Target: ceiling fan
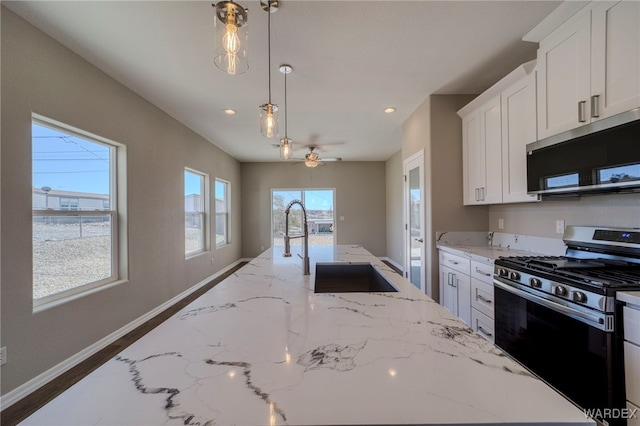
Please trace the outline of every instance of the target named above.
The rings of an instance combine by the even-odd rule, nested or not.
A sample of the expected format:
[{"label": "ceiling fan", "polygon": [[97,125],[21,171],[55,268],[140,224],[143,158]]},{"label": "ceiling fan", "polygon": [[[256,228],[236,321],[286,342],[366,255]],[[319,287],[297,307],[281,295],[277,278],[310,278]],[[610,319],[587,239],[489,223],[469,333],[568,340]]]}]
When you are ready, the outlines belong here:
[{"label": "ceiling fan", "polygon": [[302,158],[294,158],[291,160],[302,162],[308,167],[312,168],[320,165],[324,165],[325,162],[329,162],[342,161],[341,157],[322,158],[315,152],[316,146],[309,146],[309,152]]}]

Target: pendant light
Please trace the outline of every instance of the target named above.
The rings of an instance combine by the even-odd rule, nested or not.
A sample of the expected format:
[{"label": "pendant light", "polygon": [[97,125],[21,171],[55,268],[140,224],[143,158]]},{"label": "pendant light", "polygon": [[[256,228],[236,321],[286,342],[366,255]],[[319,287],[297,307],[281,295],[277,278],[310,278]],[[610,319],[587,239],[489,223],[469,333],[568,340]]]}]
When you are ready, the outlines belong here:
[{"label": "pendant light", "polygon": [[264,137],[271,138],[277,137],[278,133],[278,119],[277,114],[278,110],[278,106],[272,103],[271,98],[271,14],[278,10],[278,0],[261,0],[261,8],[268,13],[268,95],[269,93],[268,103],[260,105],[260,111],[261,133]]},{"label": "pendant light", "polygon": [[248,10],[231,0],[227,1],[222,1],[216,4],[212,4],[215,10],[214,26],[216,35],[216,47],[214,60],[214,64],[221,70],[231,75],[240,74],[247,72],[249,67],[248,61],[247,50],[248,41],[247,14]]},{"label": "pendant light", "polygon": [[287,115],[287,74],[292,73],[292,67],[287,64],[283,64],[279,66],[279,71],[284,74],[284,113],[285,135],[281,140],[280,149],[280,154],[282,159],[287,160],[291,158],[293,147],[292,141],[288,138]]}]

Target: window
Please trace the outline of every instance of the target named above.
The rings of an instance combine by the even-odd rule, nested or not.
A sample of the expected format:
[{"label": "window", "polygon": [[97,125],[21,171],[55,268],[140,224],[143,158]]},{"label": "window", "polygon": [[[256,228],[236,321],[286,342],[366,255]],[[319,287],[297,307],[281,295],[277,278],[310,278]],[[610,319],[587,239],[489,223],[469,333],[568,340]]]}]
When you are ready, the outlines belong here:
[{"label": "window", "polygon": [[79,206],[79,198],[65,198],[61,197],[60,200],[60,209],[63,210],[70,210],[77,211]]},{"label": "window", "polygon": [[123,176],[119,181],[117,169],[120,165],[124,171],[124,146],[77,129],[34,115],[32,123],[32,208],[33,288],[34,310],[41,310],[51,305],[76,298],[91,290],[121,281],[126,278],[126,271],[119,259],[119,242],[126,244],[126,234],[118,226],[119,216],[123,214],[124,202],[118,202],[124,194],[119,194],[119,188],[124,187]]},{"label": "window", "polygon": [[229,194],[229,183],[220,179],[215,179],[215,201],[216,223],[216,246],[222,246],[230,243],[229,232],[229,215],[230,211]]},{"label": "window", "polygon": [[187,257],[203,252],[207,249],[207,240],[206,236],[207,230],[207,208],[208,204],[207,195],[207,175],[201,173],[190,169],[185,169],[184,177],[185,199],[185,253]]},{"label": "window", "polygon": [[[285,209],[290,202],[296,199],[302,201],[306,208],[309,239],[309,245],[335,245],[334,230],[334,189],[286,189],[272,191],[272,243],[274,247],[284,245],[285,225]],[[289,217],[289,235],[298,235],[303,234],[303,217],[301,208],[297,205],[293,205],[290,210]],[[291,240],[291,245],[302,245],[302,239]]]}]

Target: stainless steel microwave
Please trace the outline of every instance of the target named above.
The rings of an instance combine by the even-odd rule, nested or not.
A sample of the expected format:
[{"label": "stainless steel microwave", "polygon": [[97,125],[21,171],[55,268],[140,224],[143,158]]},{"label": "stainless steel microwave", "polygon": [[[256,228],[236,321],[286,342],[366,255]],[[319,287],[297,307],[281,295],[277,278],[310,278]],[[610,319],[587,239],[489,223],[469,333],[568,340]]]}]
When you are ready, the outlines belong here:
[{"label": "stainless steel microwave", "polygon": [[556,195],[577,195],[593,193],[640,192],[640,107],[630,111],[591,123],[586,125],[527,145],[527,188],[529,194]]}]

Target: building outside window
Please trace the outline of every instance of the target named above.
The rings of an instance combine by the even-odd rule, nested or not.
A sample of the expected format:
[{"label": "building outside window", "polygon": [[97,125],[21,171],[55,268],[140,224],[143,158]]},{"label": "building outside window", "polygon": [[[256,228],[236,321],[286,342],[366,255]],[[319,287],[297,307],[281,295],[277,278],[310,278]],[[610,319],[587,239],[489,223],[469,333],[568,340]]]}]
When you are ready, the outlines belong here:
[{"label": "building outside window", "polygon": [[52,304],[78,297],[96,288],[127,279],[124,265],[119,262],[119,242],[126,244],[126,234],[121,234],[118,226],[119,216],[124,214],[124,205],[118,210],[119,189],[124,188],[123,177],[118,180],[117,167],[124,167],[125,147],[114,142],[39,116],[34,115],[32,123],[32,206],[33,288],[34,310],[41,310]]},{"label": "building outside window", "polygon": [[185,169],[184,175],[185,201],[185,254],[188,257],[201,253],[207,250],[207,213],[208,207],[207,193],[208,179],[207,175],[191,169]]},{"label": "building outside window", "polygon": [[222,246],[230,243],[229,230],[230,201],[229,192],[229,182],[219,179],[215,179],[215,205],[216,221],[215,225],[216,229],[216,246]]}]

